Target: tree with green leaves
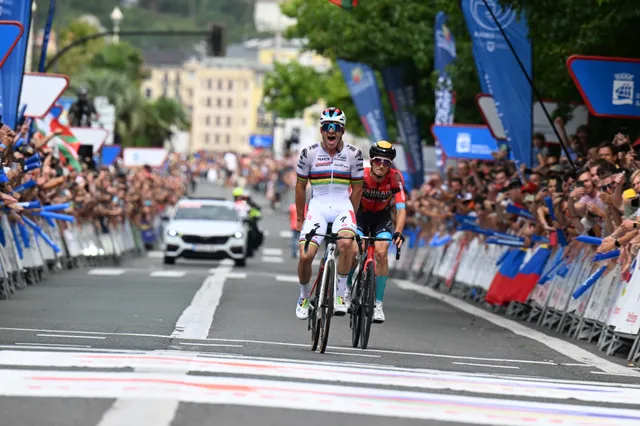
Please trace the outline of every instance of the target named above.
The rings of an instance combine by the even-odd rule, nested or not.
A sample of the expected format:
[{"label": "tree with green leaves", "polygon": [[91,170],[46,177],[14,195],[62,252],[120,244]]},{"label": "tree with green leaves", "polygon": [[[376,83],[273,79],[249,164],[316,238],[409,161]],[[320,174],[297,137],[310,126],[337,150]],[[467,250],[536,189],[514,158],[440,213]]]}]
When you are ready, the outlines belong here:
[{"label": "tree with green leaves", "polygon": [[126,42],[108,44],[95,55],[90,63],[90,67],[94,69],[103,69],[110,70],[115,73],[123,73],[133,82],[139,86],[143,80],[148,77],[148,73],[144,68],[144,59],[140,50]]},{"label": "tree with green leaves", "polygon": [[[105,44],[105,40],[100,38],[89,41],[66,52],[54,66],[54,71],[61,74],[66,75],[71,79],[81,71],[86,69],[90,64],[94,56],[104,48]],[[75,20],[62,30],[58,42],[60,46],[66,46],[79,39],[92,34],[99,32],[98,28],[84,21],[79,20]]]}]

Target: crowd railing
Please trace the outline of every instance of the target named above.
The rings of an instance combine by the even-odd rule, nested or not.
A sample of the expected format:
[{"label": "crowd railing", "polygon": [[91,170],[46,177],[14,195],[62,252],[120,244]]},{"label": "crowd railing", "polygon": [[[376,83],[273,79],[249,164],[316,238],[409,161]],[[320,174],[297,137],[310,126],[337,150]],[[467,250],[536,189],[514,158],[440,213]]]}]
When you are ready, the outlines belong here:
[{"label": "crowd railing", "polygon": [[[394,256],[389,255],[390,275],[395,278],[406,279],[465,300],[498,314],[551,330],[568,338],[596,344],[598,349],[608,356],[625,356],[629,362],[637,362],[640,358],[640,277],[638,255],[631,259],[630,266],[624,272],[617,258],[619,251],[595,255],[599,239],[581,237],[567,246],[540,244],[528,249],[487,243],[489,237],[462,230],[442,237],[435,236],[428,241],[420,237],[420,229],[406,230],[406,246],[401,259],[396,261]],[[496,292],[496,276],[501,274],[502,263],[511,261],[507,254],[514,251],[521,251],[522,260],[507,288],[501,288]],[[504,296],[503,302],[494,302],[496,294]],[[492,295],[490,304],[487,300],[487,294]]]},{"label": "crowd railing", "polygon": [[53,213],[29,218],[22,215],[24,223],[10,222],[6,215],[0,215],[0,299],[10,299],[12,294],[21,289],[44,281],[53,273],[69,269],[119,265],[124,256],[144,255],[146,250],[141,237],[141,230],[135,226],[127,219],[118,219],[117,223],[112,222],[105,226],[93,221],[76,222],[72,216]]}]

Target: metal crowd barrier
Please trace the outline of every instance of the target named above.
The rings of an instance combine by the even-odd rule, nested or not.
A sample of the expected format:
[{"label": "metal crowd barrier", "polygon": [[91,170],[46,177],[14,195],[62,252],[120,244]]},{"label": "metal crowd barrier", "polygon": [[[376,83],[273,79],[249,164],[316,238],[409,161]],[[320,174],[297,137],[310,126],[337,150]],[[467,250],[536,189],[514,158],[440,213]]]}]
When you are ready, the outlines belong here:
[{"label": "metal crowd barrier", "polygon": [[123,256],[140,255],[144,254],[145,248],[140,236],[140,231],[127,220],[121,223],[108,225],[106,230],[92,222],[73,223],[39,218],[31,222],[44,232],[40,233],[33,227],[12,223],[3,214],[0,218],[0,299],[9,299],[14,292],[47,279],[51,273],[67,269],[95,266],[118,265]]},{"label": "metal crowd barrier", "polygon": [[[508,247],[485,244],[481,238],[467,232],[456,232],[448,243],[440,246],[432,246],[426,240],[417,238],[418,232],[414,230],[410,234],[400,260],[396,261],[394,256],[389,256],[391,277],[407,279],[477,304],[489,310],[519,320],[533,323],[573,339],[593,343],[608,356],[626,355],[629,362],[640,361],[640,276],[640,254],[633,260],[628,271],[624,275],[616,259],[594,262],[595,246],[575,242],[565,247],[553,247],[538,281],[524,303],[512,301],[507,304],[498,306],[487,303],[485,297],[499,268],[497,263]],[[602,276],[585,292],[576,291],[603,265],[610,265]],[[527,250],[522,266],[542,247]]]}]

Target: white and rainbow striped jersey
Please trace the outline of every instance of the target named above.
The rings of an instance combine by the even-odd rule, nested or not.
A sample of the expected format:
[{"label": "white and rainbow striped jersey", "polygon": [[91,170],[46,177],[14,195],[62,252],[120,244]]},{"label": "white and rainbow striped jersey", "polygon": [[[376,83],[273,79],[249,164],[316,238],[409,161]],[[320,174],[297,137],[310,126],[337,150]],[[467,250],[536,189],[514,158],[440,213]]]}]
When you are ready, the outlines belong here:
[{"label": "white and rainbow striped jersey", "polygon": [[364,172],[362,152],[354,146],[343,142],[342,150],[336,153],[335,157],[332,159],[319,142],[302,150],[297,166],[297,176],[299,180],[305,181],[309,180],[312,187],[312,199],[319,201],[323,199],[336,202],[344,200],[349,201],[351,184],[363,182]]}]

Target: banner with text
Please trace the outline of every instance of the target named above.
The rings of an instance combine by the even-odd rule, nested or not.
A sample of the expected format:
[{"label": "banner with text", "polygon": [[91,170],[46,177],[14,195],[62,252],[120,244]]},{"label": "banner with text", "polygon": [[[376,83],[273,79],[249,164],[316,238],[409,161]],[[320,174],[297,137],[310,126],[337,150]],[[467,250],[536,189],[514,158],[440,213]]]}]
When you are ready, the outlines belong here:
[{"label": "banner with text", "polygon": [[386,90],[392,107],[396,117],[396,121],[400,135],[400,138],[405,147],[408,172],[411,178],[411,188],[418,188],[424,183],[424,169],[422,151],[422,140],[419,126],[417,118],[413,112],[415,107],[416,89],[414,85],[406,84],[406,69],[401,66],[383,68],[381,72]]},{"label": "banner with text", "polygon": [[495,101],[505,132],[512,156],[516,160],[530,167],[532,163],[532,129],[533,91],[526,76],[522,71],[515,56],[511,51],[505,38],[499,30],[498,22],[522,63],[527,74],[532,76],[532,48],[528,35],[528,26],[524,13],[518,14],[510,8],[504,8],[494,1],[474,0],[462,0],[462,10],[472,41],[474,55],[483,92],[491,94]]},{"label": "banner with text", "polygon": [[471,125],[467,124],[451,125],[439,125],[435,124],[431,126],[431,132],[434,138],[439,141],[447,156],[451,158],[461,159],[484,160],[493,160],[492,152],[497,151],[498,142],[487,126]]},{"label": "banner with text", "polygon": [[0,114],[2,117],[2,122],[8,125],[12,128],[16,126],[22,82],[26,57],[27,43],[31,23],[32,1],[29,0],[17,1],[3,2],[0,8],[0,21],[16,21],[22,25],[23,31],[18,41],[0,69]]},{"label": "banner with text", "polygon": [[[437,124],[452,124],[454,120],[455,96],[451,79],[447,72],[446,68],[456,60],[456,44],[453,35],[446,24],[447,18],[444,12],[441,11],[436,15],[434,28],[435,32],[435,40],[434,59],[435,69],[438,73],[438,79],[435,91],[435,118],[434,122]],[[436,139],[435,143],[436,165],[443,174],[444,170],[444,165],[446,161],[446,156],[442,150],[438,141]]]},{"label": "banner with text", "polygon": [[374,142],[381,140],[388,140],[388,131],[385,120],[379,91],[375,74],[369,66],[361,63],[350,62],[343,60],[338,60],[337,62],[348,88],[354,104],[357,110],[361,121],[369,138]]}]

